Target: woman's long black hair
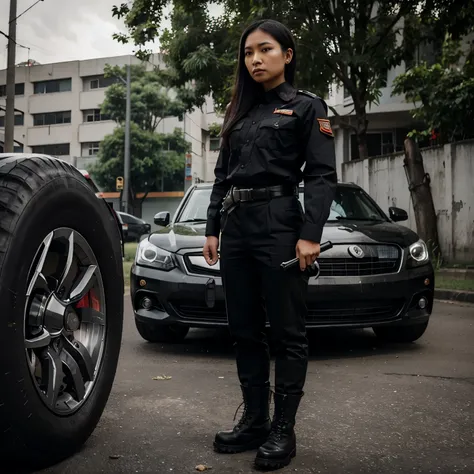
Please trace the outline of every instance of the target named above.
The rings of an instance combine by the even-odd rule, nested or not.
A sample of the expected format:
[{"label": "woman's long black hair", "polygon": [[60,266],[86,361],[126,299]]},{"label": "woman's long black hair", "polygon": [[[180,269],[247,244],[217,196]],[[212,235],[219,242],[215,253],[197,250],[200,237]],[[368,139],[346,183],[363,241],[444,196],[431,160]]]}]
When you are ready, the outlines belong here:
[{"label": "woman's long black hair", "polygon": [[291,62],[285,66],[285,80],[292,85],[294,84],[295,73],[296,69],[296,51],[294,38],[288,28],[279,22],[274,20],[258,20],[249,26],[243,33],[240,39],[238,61],[235,83],[231,101],[226,111],[222,132],[223,141],[226,141],[230,130],[235,124],[239,120],[254,106],[258,99],[264,92],[262,85],[254,81],[247,69],[245,62],[245,45],[247,37],[254,31],[258,29],[263,31],[270,35],[281,45],[283,52],[286,52],[290,47],[293,51],[293,56]]}]

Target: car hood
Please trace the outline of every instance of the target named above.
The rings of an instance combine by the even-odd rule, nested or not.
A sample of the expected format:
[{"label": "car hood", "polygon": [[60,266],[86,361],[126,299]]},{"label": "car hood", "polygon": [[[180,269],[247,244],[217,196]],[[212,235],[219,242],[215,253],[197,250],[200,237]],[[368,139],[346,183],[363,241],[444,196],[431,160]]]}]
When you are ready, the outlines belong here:
[{"label": "car hood", "polygon": [[[397,244],[405,248],[420,239],[416,233],[406,227],[390,222],[346,221],[343,223],[327,223],[324,229],[323,236],[321,242],[330,241],[334,244],[340,244],[365,243],[369,244],[380,243],[388,243]],[[194,248],[199,248],[203,246],[205,242],[205,223],[193,223],[191,224],[172,224],[167,227],[153,233],[149,237],[150,242],[159,247],[172,252],[176,252],[183,249]]]}]

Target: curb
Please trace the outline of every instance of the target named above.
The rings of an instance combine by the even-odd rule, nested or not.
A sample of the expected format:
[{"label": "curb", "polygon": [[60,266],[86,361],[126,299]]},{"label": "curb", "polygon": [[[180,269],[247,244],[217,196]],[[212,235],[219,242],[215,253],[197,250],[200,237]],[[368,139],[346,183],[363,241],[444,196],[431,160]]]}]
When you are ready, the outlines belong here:
[{"label": "curb", "polygon": [[434,295],[435,299],[442,300],[447,300],[474,304],[474,292],[470,291],[444,290],[446,289],[435,289]]}]

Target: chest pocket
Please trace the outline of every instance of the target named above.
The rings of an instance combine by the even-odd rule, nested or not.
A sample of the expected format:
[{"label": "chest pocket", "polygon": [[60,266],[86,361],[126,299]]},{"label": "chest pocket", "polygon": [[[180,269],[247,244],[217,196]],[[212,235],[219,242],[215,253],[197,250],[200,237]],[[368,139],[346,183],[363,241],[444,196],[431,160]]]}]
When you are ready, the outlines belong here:
[{"label": "chest pocket", "polygon": [[274,115],[272,118],[264,119],[260,124],[256,145],[260,148],[274,150],[286,151],[297,146],[297,118],[294,117]]},{"label": "chest pocket", "polygon": [[229,136],[229,142],[231,150],[237,150],[241,148],[243,139],[242,134],[242,128],[244,124],[244,120],[242,120],[236,124],[230,131]]}]

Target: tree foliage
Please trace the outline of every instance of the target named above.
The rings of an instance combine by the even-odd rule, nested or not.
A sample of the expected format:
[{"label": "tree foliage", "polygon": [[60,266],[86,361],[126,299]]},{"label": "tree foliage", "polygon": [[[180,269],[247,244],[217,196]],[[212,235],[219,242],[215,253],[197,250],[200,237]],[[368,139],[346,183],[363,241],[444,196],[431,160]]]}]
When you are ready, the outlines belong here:
[{"label": "tree foliage", "polygon": [[411,135],[422,138],[429,136],[437,137],[439,143],[445,143],[474,137],[474,66],[474,50],[465,56],[462,51],[459,41],[455,41],[448,37],[443,45],[442,56],[439,63],[429,66],[424,62],[396,78],[393,91],[394,94],[404,94],[407,101],[413,102],[416,108],[411,112],[413,117],[426,125],[425,129],[412,131]]},{"label": "tree foliage", "polygon": [[[173,134],[160,134],[140,128],[137,124],[131,123],[131,141],[130,153],[132,158],[130,176],[132,185],[131,194],[134,195],[138,192],[159,189],[159,184],[163,176],[171,176],[182,169],[181,176],[184,176],[184,155],[189,149],[189,144],[185,141],[182,131],[177,128]],[[97,167],[94,171],[94,176],[104,190],[114,190],[116,177],[123,176],[124,162],[124,144],[125,132],[124,127],[117,127],[111,135],[106,136],[101,144]]]},{"label": "tree foliage", "polygon": [[427,0],[416,2],[408,0],[377,2],[373,0],[257,0],[220,0],[216,3],[224,12],[216,17],[210,14],[209,3],[203,0],[174,0],[170,30],[162,30],[164,10],[170,0],[135,0],[113,7],[113,15],[124,20],[129,34],[115,34],[116,39],[124,43],[131,42],[140,47],[138,57],[146,57],[149,53],[143,46],[158,38],[169,63],[176,72],[175,83],[181,85],[194,80],[197,105],[202,104],[206,95],[211,94],[221,112],[229,101],[235,69],[240,35],[246,25],[259,18],[272,18],[281,21],[291,29],[298,43],[299,64],[297,86],[326,97],[329,84],[335,82],[344,87],[352,98],[357,125],[352,125],[334,109],[339,125],[352,128],[357,133],[361,158],[367,156],[366,134],[367,128],[367,108],[372,103],[377,103],[386,84],[387,71],[405,61],[411,60],[420,41],[442,37],[446,31],[460,35],[472,27],[473,0],[464,1],[461,9],[458,0]]},{"label": "tree foliage", "polygon": [[[178,128],[171,134],[156,133],[156,129],[164,118],[180,116],[192,108],[195,101],[194,92],[184,88],[172,88],[169,84],[169,73],[158,70],[147,71],[143,65],[131,66],[131,113],[130,146],[131,167],[130,178],[130,194],[129,201],[136,212],[140,212],[136,197],[137,192],[145,192],[143,200],[150,191],[160,190],[163,182],[173,186],[172,190],[183,188],[185,155],[190,149],[190,144],[185,140],[183,132]],[[101,110],[117,122],[118,126],[111,135],[106,136],[101,143],[98,162],[92,171],[99,184],[106,190],[115,190],[116,177],[124,175],[124,153],[126,102],[126,85],[120,80],[107,88]],[[105,70],[106,77],[116,77],[126,81],[126,68],[107,66]]]}]

